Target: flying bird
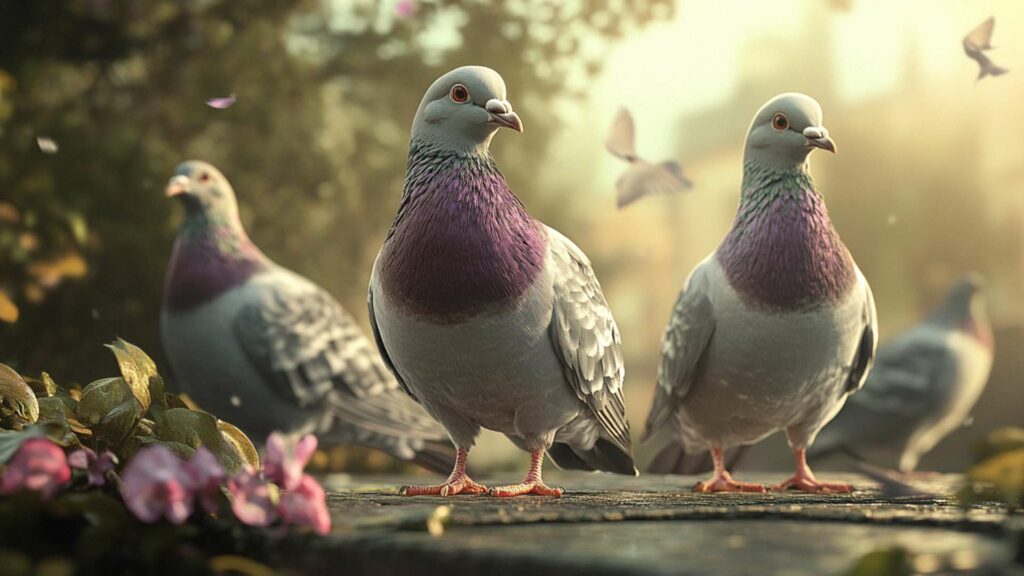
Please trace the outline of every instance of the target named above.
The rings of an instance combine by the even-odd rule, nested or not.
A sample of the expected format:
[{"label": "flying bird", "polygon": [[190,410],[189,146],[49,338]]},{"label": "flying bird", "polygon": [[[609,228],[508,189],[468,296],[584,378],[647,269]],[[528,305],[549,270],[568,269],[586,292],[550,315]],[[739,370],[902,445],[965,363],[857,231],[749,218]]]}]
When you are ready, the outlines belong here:
[{"label": "flying bird", "polygon": [[162,341],[178,384],[201,406],[237,425],[258,442],[275,430],[291,433],[315,432],[325,445],[346,443],[368,446],[434,470],[445,471],[452,454],[444,429],[405,394],[354,320],[332,296],[311,281],[274,263],[249,239],[239,219],[235,191],[219,169],[200,160],[180,163],[165,192],[183,204],[185,215],[176,240],[167,273],[161,321]]},{"label": "flying bird", "polygon": [[904,473],[913,472],[922,457],[947,435],[964,424],[986,385],[993,360],[993,334],[986,315],[981,278],[972,275],[962,279],[952,286],[942,303],[922,322],[880,348],[875,366],[868,378],[862,393],[852,398],[834,420],[824,428],[810,455],[815,458],[842,451],[875,464],[893,467]]},{"label": "flying bird", "polygon": [[977,62],[979,66],[979,73],[977,81],[987,76],[999,76],[1008,72],[1008,69],[995,65],[984,52],[992,49],[991,40],[995,24],[995,17],[990,17],[965,36],[962,43],[966,55]]},{"label": "flying bird", "polygon": [[756,113],[747,136],[740,204],[733,226],[717,249],[693,270],[671,314],[663,340],[658,382],[644,437],[648,438],[669,425],[675,440],[654,459],[655,468],[669,461],[677,473],[695,473],[710,450],[714,477],[695,486],[696,491],[765,491],[762,485],[735,481],[728,470],[727,453],[757,442],[779,430],[786,433],[796,459],[796,475],[774,488],[821,492],[848,492],[850,485],[817,481],[806,462],[806,451],[821,428],[835,415],[849,395],[860,388],[870,367],[876,346],[876,317],[871,289],[829,220],[827,209],[809,174],[808,155],[815,150],[835,151],[835,145],[822,123],[822,109],[811,97],[789,92],[771,99]]},{"label": "flying bird", "polygon": [[667,161],[659,163],[651,163],[639,157],[636,151],[635,140],[635,124],[631,113],[624,107],[619,110],[614,120],[605,143],[607,150],[615,156],[628,162],[629,166],[627,170],[617,181],[617,205],[620,210],[648,194],[669,194],[688,191],[694,184],[684,176],[681,165],[674,161]]},{"label": "flying bird", "polygon": [[466,65],[437,78],[424,95],[413,122],[405,186],[398,212],[373,268],[369,290],[369,308],[378,346],[405,389],[445,426],[458,452],[452,473],[441,485],[403,487],[404,495],[478,493],[489,491],[466,475],[464,465],[482,427],[501,432],[531,455],[531,467],[521,484],[490,489],[492,495],[504,497],[526,494],[561,496],[562,489],[545,486],[541,475],[545,453],[564,468],[635,474],[622,391],[624,370],[620,335],[588,258],[573,242],[530,216],[502,175],[488,148],[499,128],[523,131],[522,122],[509,103],[503,78],[490,68]]}]

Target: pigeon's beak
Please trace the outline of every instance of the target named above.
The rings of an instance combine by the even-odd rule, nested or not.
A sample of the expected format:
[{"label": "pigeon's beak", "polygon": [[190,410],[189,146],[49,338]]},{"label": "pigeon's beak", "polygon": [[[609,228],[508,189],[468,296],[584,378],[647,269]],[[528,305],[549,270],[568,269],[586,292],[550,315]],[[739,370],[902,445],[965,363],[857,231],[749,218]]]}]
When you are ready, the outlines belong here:
[{"label": "pigeon's beak", "polygon": [[823,149],[836,154],[836,146],[834,142],[828,135],[828,130],[823,126],[818,127],[808,127],[803,130],[803,135],[807,140],[807,146]]},{"label": "pigeon's beak", "polygon": [[187,176],[181,175],[176,175],[169,180],[166,188],[165,189],[165,195],[169,198],[178,196],[187,192],[190,186],[190,180]]},{"label": "pigeon's beak", "polygon": [[524,131],[522,123],[519,117],[512,109],[511,103],[506,100],[491,99],[485,104],[485,109],[490,115],[488,122],[499,126],[513,129],[521,133]]}]

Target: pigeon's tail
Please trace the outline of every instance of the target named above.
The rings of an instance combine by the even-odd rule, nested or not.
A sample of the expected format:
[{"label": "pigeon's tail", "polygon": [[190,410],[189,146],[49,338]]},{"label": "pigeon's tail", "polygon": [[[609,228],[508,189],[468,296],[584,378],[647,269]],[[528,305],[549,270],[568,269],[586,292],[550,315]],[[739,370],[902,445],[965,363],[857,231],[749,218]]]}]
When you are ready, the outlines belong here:
[{"label": "pigeon's tail", "polygon": [[987,76],[991,76],[995,77],[1000,76],[1009,72],[1009,69],[996,65],[990,61],[985,61],[980,68],[977,80],[980,80]]},{"label": "pigeon's tail", "polygon": [[455,452],[454,448],[450,442],[434,441],[429,441],[424,443],[423,448],[416,451],[411,461],[426,469],[443,475],[447,475],[452,471],[455,459]]},{"label": "pigeon's tail", "polygon": [[[647,466],[645,471],[649,473],[662,474],[694,475],[707,473],[714,469],[713,462],[709,451],[705,450],[698,452],[687,452],[685,448],[677,442],[669,442],[652,460]],[[725,451],[725,464],[727,470],[733,471],[743,458],[750,446],[744,446],[731,447]]]},{"label": "pigeon's tail", "polygon": [[587,450],[567,444],[556,442],[549,448],[548,453],[556,465],[565,470],[602,471],[634,476],[638,475],[632,455],[604,438],[599,438],[591,449]]}]

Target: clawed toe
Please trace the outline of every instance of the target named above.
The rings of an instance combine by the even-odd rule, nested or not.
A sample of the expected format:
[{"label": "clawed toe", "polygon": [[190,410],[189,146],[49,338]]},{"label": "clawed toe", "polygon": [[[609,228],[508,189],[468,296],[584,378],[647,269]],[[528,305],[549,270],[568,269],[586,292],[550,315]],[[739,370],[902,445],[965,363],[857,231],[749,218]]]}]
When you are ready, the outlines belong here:
[{"label": "clawed toe", "polygon": [[814,479],[800,476],[795,476],[773,487],[773,491],[778,491],[795,490],[810,493],[850,493],[854,491],[854,487],[850,484],[838,482],[821,482]]},{"label": "clawed toe", "polygon": [[462,494],[467,494],[474,495],[487,493],[489,489],[485,486],[477,483],[467,477],[453,481],[437,485],[417,486],[404,486],[400,489],[399,493],[404,496],[417,496],[430,495],[446,497]]},{"label": "clawed toe", "polygon": [[551,488],[540,482],[532,482],[491,488],[489,492],[491,496],[502,498],[526,495],[548,496],[557,498],[562,496],[565,491],[561,488]]},{"label": "clawed toe", "polygon": [[708,481],[697,482],[692,491],[702,493],[729,492],[765,493],[767,490],[765,486],[760,484],[734,481],[730,478],[720,477],[716,477]]}]

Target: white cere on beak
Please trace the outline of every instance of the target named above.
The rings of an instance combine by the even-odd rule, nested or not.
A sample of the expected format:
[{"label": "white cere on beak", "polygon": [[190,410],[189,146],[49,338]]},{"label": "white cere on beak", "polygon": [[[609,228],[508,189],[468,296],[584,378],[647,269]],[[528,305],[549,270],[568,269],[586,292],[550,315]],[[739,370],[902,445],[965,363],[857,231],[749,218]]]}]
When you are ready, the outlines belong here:
[{"label": "white cere on beak", "polygon": [[512,110],[510,103],[496,99],[489,99],[485,105],[485,110],[493,114],[506,114]]},{"label": "white cere on beak", "polygon": [[804,129],[802,133],[804,137],[813,140],[815,140],[829,137],[827,129],[822,126],[820,127],[808,127]]}]

